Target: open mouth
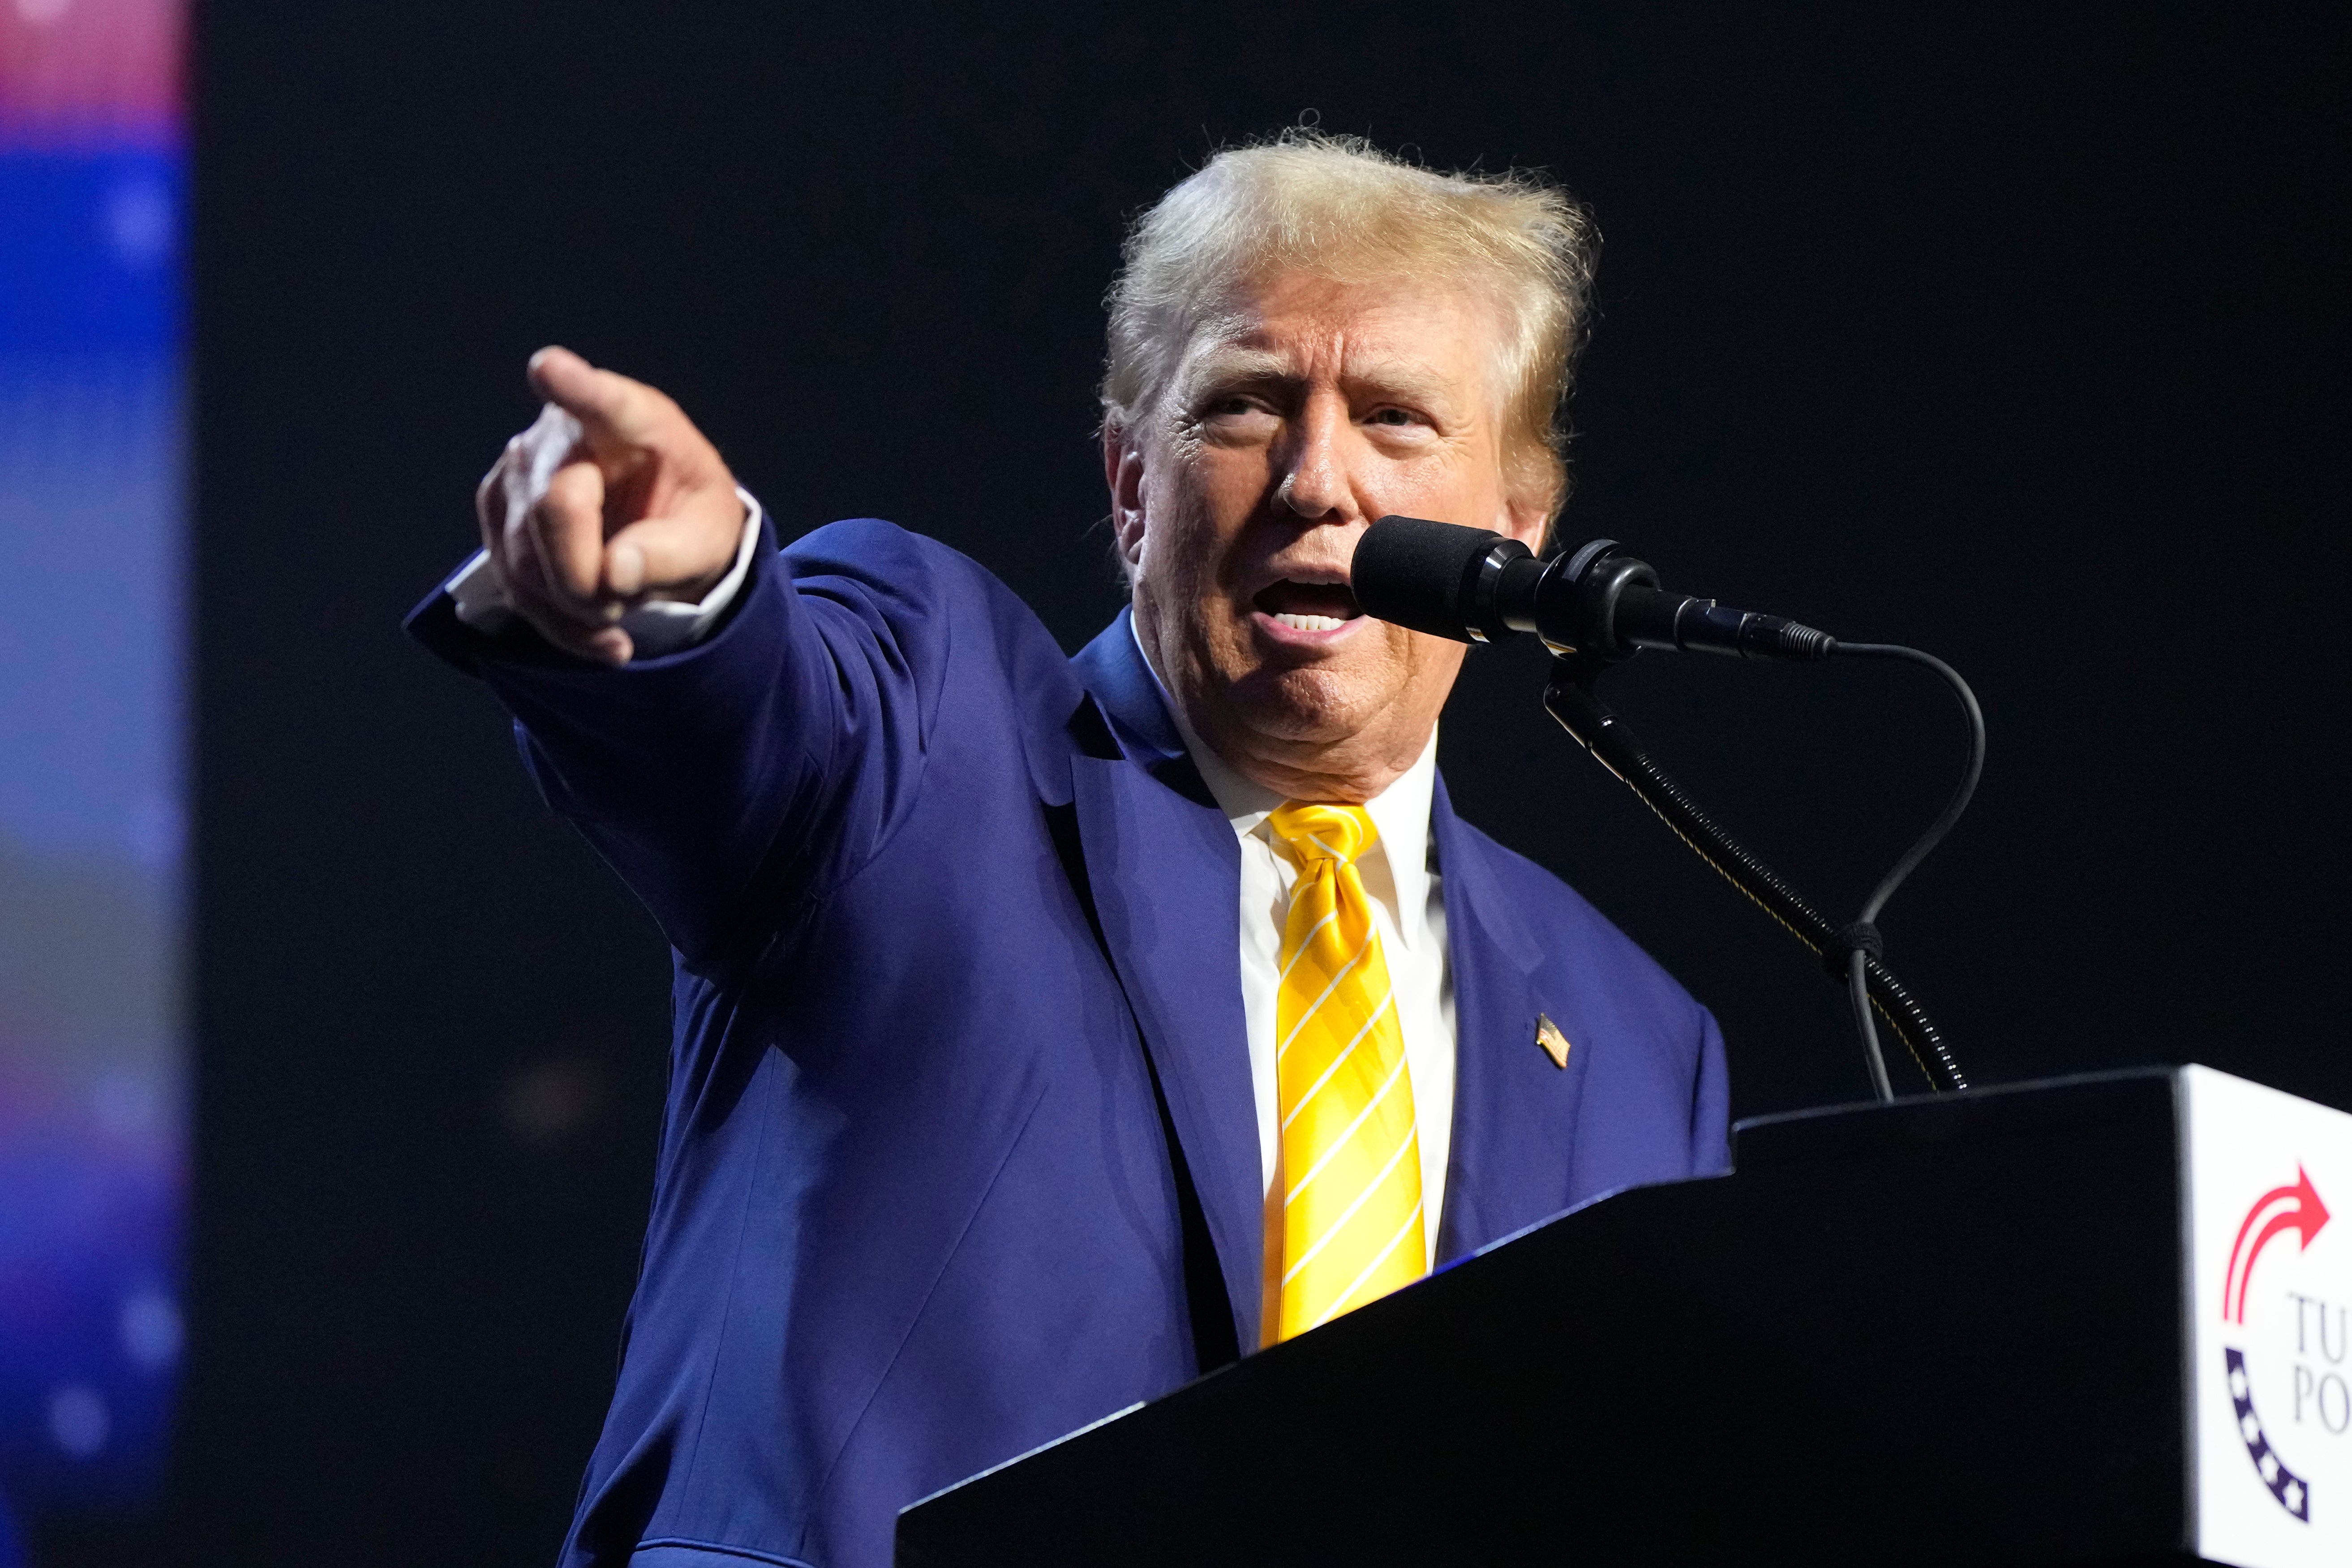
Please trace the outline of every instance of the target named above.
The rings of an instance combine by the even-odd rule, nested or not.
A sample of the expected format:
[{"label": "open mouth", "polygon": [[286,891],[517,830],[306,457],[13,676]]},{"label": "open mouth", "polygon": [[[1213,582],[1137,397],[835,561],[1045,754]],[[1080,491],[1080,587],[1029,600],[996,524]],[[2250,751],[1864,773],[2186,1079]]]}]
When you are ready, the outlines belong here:
[{"label": "open mouth", "polygon": [[1273,584],[1257,594],[1252,602],[1256,609],[1293,630],[1306,632],[1327,632],[1339,630],[1349,621],[1362,615],[1350,588],[1341,584],[1306,584],[1286,579]]}]

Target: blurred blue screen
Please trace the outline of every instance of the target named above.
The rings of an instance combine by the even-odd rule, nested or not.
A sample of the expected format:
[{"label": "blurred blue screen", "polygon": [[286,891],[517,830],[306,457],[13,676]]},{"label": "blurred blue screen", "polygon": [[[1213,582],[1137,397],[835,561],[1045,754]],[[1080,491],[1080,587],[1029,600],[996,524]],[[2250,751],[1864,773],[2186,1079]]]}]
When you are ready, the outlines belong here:
[{"label": "blurred blue screen", "polygon": [[177,101],[178,7],[151,0],[18,0],[0,7],[0,555],[15,566],[0,613],[0,1568],[26,1560],[27,1537],[45,1518],[145,1509],[160,1484],[183,1331],[178,1287],[186,1182],[185,1062],[180,972],[184,761],[184,388],[181,253],[185,166]]}]

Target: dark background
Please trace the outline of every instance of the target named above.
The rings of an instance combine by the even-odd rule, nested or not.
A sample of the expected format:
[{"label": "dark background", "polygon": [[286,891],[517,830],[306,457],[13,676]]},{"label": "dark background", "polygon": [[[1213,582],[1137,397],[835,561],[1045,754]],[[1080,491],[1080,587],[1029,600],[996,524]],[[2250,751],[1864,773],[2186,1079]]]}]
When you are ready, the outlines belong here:
[{"label": "dark background", "polygon": [[[1975,679],[1991,730],[1979,806],[1889,910],[1890,954],[1979,1081],[2191,1058],[2352,1105],[2333,890],[2336,642],[2322,617],[2340,578],[2346,55],[2339,9],[2019,8],[1247,5],[1016,13],[530,3],[204,7],[196,63],[199,1207],[179,1473],[166,1520],[58,1542],[59,1561],[491,1564],[550,1559],[601,1413],[646,1208],[667,1036],[664,952],[649,920],[529,794],[491,701],[400,637],[398,616],[469,549],[471,485],[530,409],[521,362],[558,340],[677,395],[788,531],[877,513],[952,542],[1003,574],[1074,648],[1114,611],[1090,390],[1121,221],[1218,145],[1314,115],[1440,164],[1546,167],[1593,205],[1606,237],[1598,330],[1574,402],[1578,488],[1562,531],[1633,542],[1678,585],[1941,652]],[[1797,947],[1710,875],[1540,715],[1538,652],[1476,654],[1444,731],[1447,773],[1465,813],[1568,877],[1678,973],[1726,1024],[1740,1114],[1858,1097],[1865,1087],[1837,997]],[[1706,801],[1827,906],[1846,912],[1948,789],[1961,752],[1951,704],[1916,671],[1766,669],[1651,655],[1612,679],[1609,694]]]}]

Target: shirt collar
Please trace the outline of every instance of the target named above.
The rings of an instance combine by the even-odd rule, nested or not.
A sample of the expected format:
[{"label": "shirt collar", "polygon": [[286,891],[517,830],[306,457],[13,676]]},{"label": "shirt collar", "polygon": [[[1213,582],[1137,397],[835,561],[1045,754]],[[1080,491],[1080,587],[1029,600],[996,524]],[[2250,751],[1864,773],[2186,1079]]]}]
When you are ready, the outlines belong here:
[{"label": "shirt collar", "polygon": [[[1400,935],[1408,947],[1420,948],[1427,938],[1427,901],[1430,879],[1431,826],[1436,764],[1435,728],[1416,762],[1364,805],[1380,837],[1375,850],[1385,861],[1386,879],[1394,890],[1394,914]],[[1239,837],[1261,836],[1265,818],[1287,798],[1240,774],[1215,753],[1194,731],[1140,645],[1139,635],[1130,618],[1129,628],[1160,701],[1178,730],[1192,762]],[[1367,876],[1368,890],[1379,897],[1381,878]]]}]

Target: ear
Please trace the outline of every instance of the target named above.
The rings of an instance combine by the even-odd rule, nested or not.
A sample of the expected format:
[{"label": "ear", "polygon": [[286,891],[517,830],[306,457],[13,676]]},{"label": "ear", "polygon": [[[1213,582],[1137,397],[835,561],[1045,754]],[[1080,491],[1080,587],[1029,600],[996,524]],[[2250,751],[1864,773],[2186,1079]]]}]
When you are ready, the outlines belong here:
[{"label": "ear", "polygon": [[1552,520],[1551,509],[1548,506],[1510,500],[1503,507],[1504,520],[1501,531],[1525,544],[1530,551],[1540,553]]},{"label": "ear", "polygon": [[1144,460],[1139,445],[1129,432],[1107,420],[1102,434],[1105,471],[1110,496],[1112,523],[1118,551],[1130,579],[1139,574],[1146,528],[1143,497]]}]

